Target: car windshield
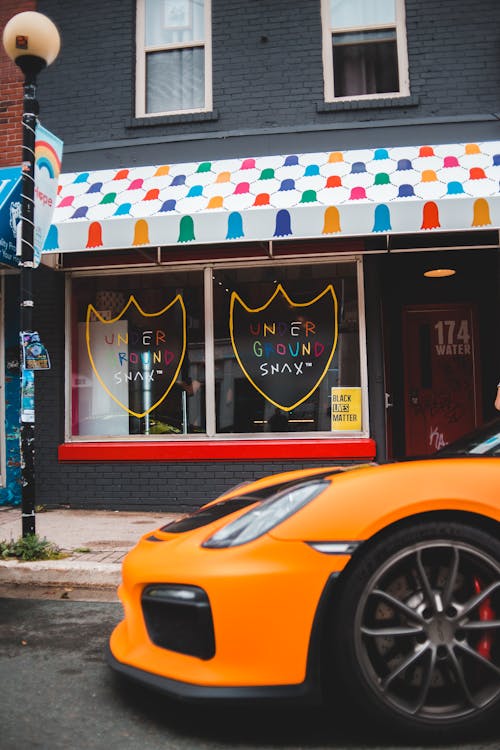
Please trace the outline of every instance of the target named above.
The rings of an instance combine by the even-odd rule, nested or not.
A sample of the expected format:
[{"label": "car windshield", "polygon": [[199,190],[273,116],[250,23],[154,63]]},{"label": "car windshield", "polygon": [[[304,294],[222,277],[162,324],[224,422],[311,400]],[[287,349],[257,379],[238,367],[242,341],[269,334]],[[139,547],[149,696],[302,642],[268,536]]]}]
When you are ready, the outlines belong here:
[{"label": "car windshield", "polygon": [[433,457],[472,456],[500,456],[500,417],[496,418],[470,433],[447,445],[433,454]]}]

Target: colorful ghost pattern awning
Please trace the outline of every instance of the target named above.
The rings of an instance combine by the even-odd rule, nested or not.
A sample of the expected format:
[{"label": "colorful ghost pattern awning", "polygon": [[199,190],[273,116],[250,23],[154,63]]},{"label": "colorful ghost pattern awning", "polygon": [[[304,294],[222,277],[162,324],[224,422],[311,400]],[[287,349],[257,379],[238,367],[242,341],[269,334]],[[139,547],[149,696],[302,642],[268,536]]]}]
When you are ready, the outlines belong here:
[{"label": "colorful ghost pattern awning", "polygon": [[56,208],[44,249],[49,252],[81,251],[186,244],[333,237],[463,230],[500,227],[500,141],[413,147],[400,147],[298,154],[140,167],[123,169],[61,174]]}]

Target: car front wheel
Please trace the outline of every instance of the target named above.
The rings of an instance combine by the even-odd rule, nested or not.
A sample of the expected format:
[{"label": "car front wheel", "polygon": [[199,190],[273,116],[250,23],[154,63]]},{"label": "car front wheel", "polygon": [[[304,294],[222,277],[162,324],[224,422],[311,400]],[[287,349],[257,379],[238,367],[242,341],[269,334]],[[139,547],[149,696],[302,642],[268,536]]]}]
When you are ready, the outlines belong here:
[{"label": "car front wheel", "polygon": [[331,673],[337,686],[348,690],[352,698],[382,723],[410,737],[438,735],[451,738],[460,733],[489,726],[500,715],[500,542],[494,536],[462,523],[428,522],[394,532],[378,541],[348,568],[335,609],[334,623],[328,633],[333,660]]}]

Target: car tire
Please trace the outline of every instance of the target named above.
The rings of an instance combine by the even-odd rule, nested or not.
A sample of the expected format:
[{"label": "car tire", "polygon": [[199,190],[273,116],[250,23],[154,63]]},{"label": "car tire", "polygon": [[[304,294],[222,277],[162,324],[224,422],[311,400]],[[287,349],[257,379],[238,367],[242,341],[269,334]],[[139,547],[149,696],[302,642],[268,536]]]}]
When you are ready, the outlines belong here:
[{"label": "car tire", "polygon": [[369,714],[373,720],[400,736],[423,739],[436,737],[451,739],[497,725],[500,712],[500,542],[495,536],[465,523],[442,521],[427,521],[389,532],[361,549],[346,569],[331,609],[332,617],[326,632],[330,658],[330,686],[335,685],[333,699],[338,700],[340,694],[348,694],[350,703]]}]

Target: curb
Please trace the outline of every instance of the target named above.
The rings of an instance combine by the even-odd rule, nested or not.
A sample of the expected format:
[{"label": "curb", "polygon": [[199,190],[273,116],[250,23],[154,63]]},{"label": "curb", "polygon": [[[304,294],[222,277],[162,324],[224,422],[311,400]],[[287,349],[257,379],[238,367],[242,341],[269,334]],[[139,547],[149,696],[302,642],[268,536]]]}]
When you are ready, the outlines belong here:
[{"label": "curb", "polygon": [[91,562],[75,561],[69,564],[65,560],[25,562],[13,561],[0,561],[0,584],[14,584],[38,586],[79,586],[99,588],[103,587],[110,588],[118,587],[121,579],[121,563],[101,563],[97,566]]}]

